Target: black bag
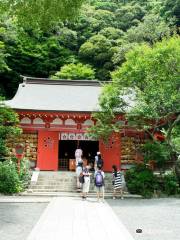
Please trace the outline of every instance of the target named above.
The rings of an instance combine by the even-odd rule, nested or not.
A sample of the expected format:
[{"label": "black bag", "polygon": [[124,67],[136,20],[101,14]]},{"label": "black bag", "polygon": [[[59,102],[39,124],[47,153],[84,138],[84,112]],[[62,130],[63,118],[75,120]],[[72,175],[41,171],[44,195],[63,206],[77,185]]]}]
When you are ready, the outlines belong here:
[{"label": "black bag", "polygon": [[83,173],[80,173],[79,177],[79,181],[82,185],[84,182],[84,177]]},{"label": "black bag", "polygon": [[83,162],[78,162],[78,167],[83,167]]},{"label": "black bag", "polygon": [[103,159],[98,159],[97,163],[97,167],[101,167],[102,169],[103,166],[103,162],[104,164]]}]

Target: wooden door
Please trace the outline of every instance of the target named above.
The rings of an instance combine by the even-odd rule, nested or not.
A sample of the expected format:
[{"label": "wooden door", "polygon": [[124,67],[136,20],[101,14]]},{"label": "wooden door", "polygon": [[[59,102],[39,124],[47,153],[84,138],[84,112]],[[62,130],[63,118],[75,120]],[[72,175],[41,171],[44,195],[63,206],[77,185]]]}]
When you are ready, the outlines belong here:
[{"label": "wooden door", "polygon": [[39,131],[38,134],[38,152],[37,167],[41,170],[53,170],[57,171],[58,169],[58,150],[59,138],[59,134],[58,132],[44,131]]},{"label": "wooden door", "polygon": [[120,135],[114,133],[109,139],[108,143],[106,144],[102,142],[104,141],[100,141],[99,146],[100,151],[103,159],[104,161],[104,165],[103,170],[109,172],[113,171],[112,170],[112,165],[116,165],[119,169],[121,167],[120,164]]}]

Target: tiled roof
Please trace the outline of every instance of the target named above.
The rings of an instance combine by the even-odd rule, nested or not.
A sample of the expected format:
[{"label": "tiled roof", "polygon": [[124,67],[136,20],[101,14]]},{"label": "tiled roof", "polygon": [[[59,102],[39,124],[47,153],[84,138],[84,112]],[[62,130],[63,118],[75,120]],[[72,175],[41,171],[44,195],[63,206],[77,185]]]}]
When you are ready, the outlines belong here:
[{"label": "tiled roof", "polygon": [[7,105],[14,109],[25,110],[34,110],[57,111],[62,111],[85,112],[92,112],[98,110],[98,98],[100,94],[102,87],[100,82],[92,80],[55,80],[35,78],[30,78],[24,77],[24,82],[20,84],[16,94],[12,100],[6,101]]}]

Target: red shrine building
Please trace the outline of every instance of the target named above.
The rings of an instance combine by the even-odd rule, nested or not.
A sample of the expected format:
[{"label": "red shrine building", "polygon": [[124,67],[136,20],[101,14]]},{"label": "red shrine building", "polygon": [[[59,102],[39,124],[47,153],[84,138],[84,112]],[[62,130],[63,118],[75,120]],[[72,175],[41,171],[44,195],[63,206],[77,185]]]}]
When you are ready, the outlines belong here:
[{"label": "red shrine building", "polygon": [[[24,132],[18,140],[9,140],[8,146],[13,149],[14,145],[21,142],[25,148],[25,157],[30,160],[33,167],[37,167],[41,170],[55,171],[62,170],[70,170],[70,161],[75,158],[74,153],[78,146],[83,150],[83,158],[90,162],[94,160],[97,151],[100,151],[104,162],[104,171],[110,171],[113,164],[117,165],[122,169],[127,169],[136,162],[142,160],[141,157],[136,150],[138,145],[144,141],[144,134],[136,131],[132,131],[126,127],[121,132],[113,134],[110,138],[108,144],[104,144],[101,139],[97,140],[91,138],[87,133],[87,129],[96,123],[92,117],[92,113],[98,111],[98,97],[100,96],[103,84],[97,81],[79,80],[54,80],[24,77],[23,83],[20,84],[16,94],[12,100],[6,101],[6,104],[12,108],[18,113],[20,120],[20,126]],[[124,117],[120,115],[117,120],[124,125],[128,124],[124,121]]]}]

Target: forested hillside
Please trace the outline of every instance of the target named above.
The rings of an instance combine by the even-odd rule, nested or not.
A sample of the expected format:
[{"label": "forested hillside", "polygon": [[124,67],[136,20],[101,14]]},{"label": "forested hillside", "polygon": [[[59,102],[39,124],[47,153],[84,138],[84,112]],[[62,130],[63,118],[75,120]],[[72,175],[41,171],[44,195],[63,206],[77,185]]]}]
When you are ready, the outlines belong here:
[{"label": "forested hillside", "polygon": [[72,20],[66,20],[63,22],[58,21],[52,27],[44,28],[32,25],[21,26],[17,23],[16,18],[12,18],[6,12],[0,16],[0,94],[8,98],[12,97],[16,91],[18,85],[22,80],[20,75],[39,77],[46,77],[66,79],[90,79],[111,80],[111,73],[125,61],[125,54],[131,49],[141,43],[146,42],[152,45],[154,42],[161,41],[163,37],[172,35],[177,32],[180,25],[180,0],[89,0],[84,3],[76,19]]}]

